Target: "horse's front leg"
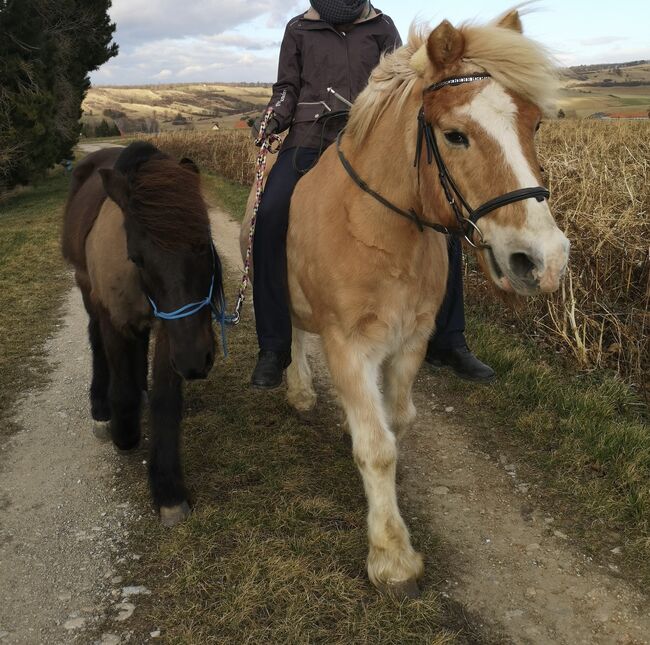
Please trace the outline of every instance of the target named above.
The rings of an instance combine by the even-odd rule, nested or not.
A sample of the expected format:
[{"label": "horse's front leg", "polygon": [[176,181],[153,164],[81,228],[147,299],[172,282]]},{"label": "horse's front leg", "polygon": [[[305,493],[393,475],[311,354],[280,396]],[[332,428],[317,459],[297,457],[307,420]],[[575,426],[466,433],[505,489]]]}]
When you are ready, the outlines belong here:
[{"label": "horse's front leg", "polygon": [[399,596],[416,597],[419,592],[416,580],[423,574],[423,557],[412,548],[408,530],[400,514],[397,501],[395,478],[397,453],[396,440],[389,428],[378,383],[380,366],[383,356],[375,356],[365,347],[352,345],[336,331],[323,335],[325,352],[333,381],[346,412],[353,445],[353,455],[362,476],[368,503],[368,534],[369,538],[368,573],[373,584],[383,591],[388,591]]},{"label": "horse's front leg", "polygon": [[170,358],[169,337],[162,324],[157,330],[153,366],[153,381],[150,396],[151,441],[149,467],[150,486],[154,503],[160,510],[161,523],[166,526],[172,526],[184,520],[190,513],[187,492],[184,485],[180,457],[180,427],[182,416],[182,380],[172,367]]},{"label": "horse's front leg", "polygon": [[411,427],[416,417],[416,410],[412,397],[413,384],[426,352],[428,334],[425,332],[411,337],[392,355],[387,359],[383,367],[385,400],[391,426],[398,439]]},{"label": "horse's front leg", "polygon": [[[140,415],[141,395],[137,380],[136,369],[136,359],[137,343],[135,339],[124,335],[114,327],[107,312],[101,311],[99,315],[102,342],[110,374],[109,380],[108,395],[110,406],[110,433],[114,444],[119,450],[128,451],[136,447],[140,441]],[[101,356],[98,352],[94,352],[95,359],[101,364],[102,360]]]}]

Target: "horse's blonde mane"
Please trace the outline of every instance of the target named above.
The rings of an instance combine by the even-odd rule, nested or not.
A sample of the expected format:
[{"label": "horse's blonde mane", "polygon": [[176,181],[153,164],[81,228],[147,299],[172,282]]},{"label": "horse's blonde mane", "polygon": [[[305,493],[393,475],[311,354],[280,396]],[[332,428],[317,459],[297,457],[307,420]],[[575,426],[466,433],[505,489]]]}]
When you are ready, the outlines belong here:
[{"label": "horse's blonde mane", "polygon": [[[465,39],[463,61],[481,68],[490,74],[501,85],[546,110],[550,108],[557,89],[557,67],[548,51],[538,43],[513,30],[499,27],[495,24],[481,26],[465,23],[459,28]],[[353,106],[346,131],[358,142],[362,141],[392,101],[396,100],[400,110],[410,95],[414,85],[423,75],[425,71],[422,59],[426,54],[426,44],[431,30],[414,23],[410,29],[407,44],[391,53],[384,55],[372,73],[368,84],[358,97]]]}]

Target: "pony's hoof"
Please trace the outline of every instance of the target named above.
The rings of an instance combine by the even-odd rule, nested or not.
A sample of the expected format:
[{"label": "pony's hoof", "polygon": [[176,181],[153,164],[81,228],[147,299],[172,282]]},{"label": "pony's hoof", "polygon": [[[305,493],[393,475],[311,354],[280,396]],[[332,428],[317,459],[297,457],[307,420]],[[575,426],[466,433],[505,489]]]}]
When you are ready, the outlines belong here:
[{"label": "pony's hoof", "polygon": [[107,442],[111,440],[110,421],[103,421],[93,420],[93,426],[92,430],[93,434],[99,441],[103,442]]},{"label": "pony's hoof", "polygon": [[178,505],[170,507],[160,507],[160,519],[163,526],[170,528],[180,523],[189,517],[191,510],[188,503],[185,501]]},{"label": "pony's hoof", "polygon": [[396,581],[388,583],[381,583],[377,586],[380,592],[385,595],[389,595],[400,601],[408,599],[416,599],[420,597],[421,593],[419,586],[415,578],[402,581]]},{"label": "pony's hoof", "polygon": [[289,390],[287,393],[287,402],[294,410],[300,414],[307,414],[315,408],[317,400],[317,396],[313,391],[311,392],[300,391],[296,392]]},{"label": "pony's hoof", "polygon": [[114,446],[117,453],[123,455],[128,455],[140,449],[141,447],[141,439],[139,436],[133,443],[131,442],[123,443],[121,446],[114,442]]}]

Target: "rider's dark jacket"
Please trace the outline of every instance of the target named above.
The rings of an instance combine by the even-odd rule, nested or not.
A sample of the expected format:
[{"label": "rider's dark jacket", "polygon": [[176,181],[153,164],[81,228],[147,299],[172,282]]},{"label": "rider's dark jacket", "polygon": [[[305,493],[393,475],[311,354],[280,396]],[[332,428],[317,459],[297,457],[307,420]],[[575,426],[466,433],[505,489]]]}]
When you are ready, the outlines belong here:
[{"label": "rider's dark jacket", "polygon": [[345,109],[345,104],[326,91],[330,87],[351,103],[367,84],[372,70],[378,63],[382,54],[401,46],[400,36],[392,20],[372,7],[369,14],[347,27],[334,27],[321,19],[316,11],[312,9],[292,19],[287,25],[281,47],[278,76],[269,105],[273,110],[282,130],[292,127],[283,144],[284,148],[299,146],[316,148],[320,146],[322,131],[325,146],[333,141],[345,120],[332,120],[324,129],[315,120],[327,112]]}]

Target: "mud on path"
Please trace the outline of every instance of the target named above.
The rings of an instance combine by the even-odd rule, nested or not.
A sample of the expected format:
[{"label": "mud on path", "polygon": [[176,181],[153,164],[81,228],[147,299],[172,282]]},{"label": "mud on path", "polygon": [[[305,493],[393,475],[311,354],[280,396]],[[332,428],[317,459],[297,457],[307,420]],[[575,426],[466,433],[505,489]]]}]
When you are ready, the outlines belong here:
[{"label": "mud on path", "polygon": [[[119,499],[113,487],[121,468],[143,468],[139,460],[116,455],[110,445],[98,443],[91,433],[87,399],[89,363],[85,313],[75,288],[66,300],[64,321],[46,347],[53,370],[48,388],[27,394],[17,405],[16,420],[23,428],[0,451],[0,643],[89,643],[86,630],[107,617],[112,628],[102,639],[105,644],[129,640],[128,619],[121,621],[138,601],[132,589],[123,587],[111,566],[140,556],[127,551],[128,530],[149,508],[133,508],[127,500]],[[416,388],[417,424],[401,446],[399,488],[405,518],[410,525],[417,523],[442,536],[449,575],[444,593],[477,614],[507,641],[541,644],[616,643],[649,643],[650,623],[647,600],[629,586],[583,557],[527,499],[526,483],[518,480],[516,464],[511,464],[507,455],[488,456],[476,446],[471,431],[455,420],[454,412],[433,394],[437,377],[422,369]],[[239,268],[238,225],[221,211],[211,212],[218,250],[230,265]],[[318,355],[320,386],[327,387]]]}]

